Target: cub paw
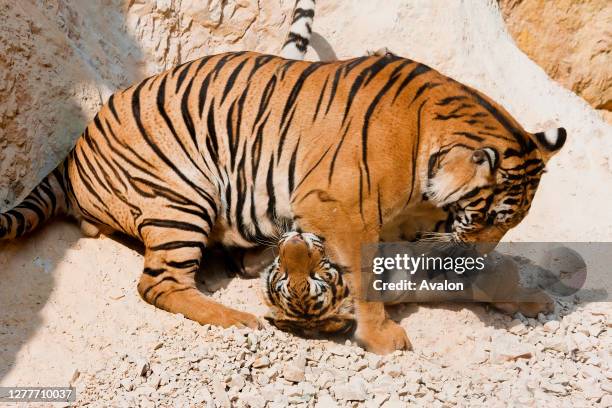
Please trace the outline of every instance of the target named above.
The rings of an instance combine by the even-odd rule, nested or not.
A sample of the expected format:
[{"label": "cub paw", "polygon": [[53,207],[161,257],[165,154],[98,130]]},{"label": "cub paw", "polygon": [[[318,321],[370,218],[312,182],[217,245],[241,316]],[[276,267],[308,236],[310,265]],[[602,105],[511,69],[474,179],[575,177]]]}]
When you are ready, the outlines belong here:
[{"label": "cub paw", "polygon": [[361,345],[368,351],[378,354],[389,354],[396,350],[411,350],[412,346],[404,329],[399,325],[390,319],[386,319],[378,328],[371,327],[363,328],[357,328],[356,337],[357,342]]},{"label": "cub paw", "polygon": [[519,312],[527,317],[536,317],[540,313],[547,314],[554,311],[554,301],[546,294],[542,292],[542,293],[538,295],[538,299],[530,302],[514,302],[492,303],[492,306],[499,310],[508,314],[512,314]]}]

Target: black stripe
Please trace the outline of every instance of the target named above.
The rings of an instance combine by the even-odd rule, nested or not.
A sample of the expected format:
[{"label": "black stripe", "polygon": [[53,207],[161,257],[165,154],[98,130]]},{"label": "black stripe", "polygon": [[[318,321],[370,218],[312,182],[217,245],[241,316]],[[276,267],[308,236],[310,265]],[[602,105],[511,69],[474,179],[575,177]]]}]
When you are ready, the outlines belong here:
[{"label": "black stripe", "polygon": [[[178,229],[184,231],[188,231],[198,233],[207,236],[208,233],[204,229],[197,225],[190,223],[182,221],[173,220],[155,219],[144,219],[137,228],[140,235],[143,228],[149,227],[153,227],[173,229]],[[209,228],[213,226],[209,219]]]},{"label": "black stripe", "polygon": [[256,179],[261,157],[263,142],[264,129],[270,115],[269,113],[264,120],[259,126],[256,133],[255,140],[251,147],[251,166],[252,182],[254,185]]},{"label": "black stripe", "polygon": [[304,52],[306,52],[308,44],[308,39],[295,32],[289,32],[288,37],[288,38],[284,44],[283,47],[288,45],[289,44],[293,43],[299,51]]},{"label": "black stripe", "polygon": [[[182,65],[186,66],[184,68],[179,75],[177,79],[175,90],[175,93],[178,93],[181,86],[187,76],[187,74],[191,66],[194,61],[190,61]],[[193,82],[193,78],[192,76],[191,82]],[[176,68],[180,68],[182,66],[180,66]]]},{"label": "black stripe", "polygon": [[264,89],[263,93],[261,97],[261,103],[259,104],[259,108],[257,114],[253,123],[252,132],[254,131],[255,127],[263,115],[266,110],[268,106],[276,86],[277,80],[276,75],[273,75],[267,83]]},{"label": "black stripe", "polygon": [[308,177],[319,165],[326,156],[329,151],[330,151],[331,147],[330,145],[319,159],[305,174],[299,182],[297,186],[296,185],[296,189],[300,187],[302,184]]},{"label": "black stripe", "polygon": [[121,123],[117,112],[114,104],[114,100],[115,94],[114,94],[112,95],[111,95],[107,104],[112,114],[115,119],[119,124]]},{"label": "black stripe", "polygon": [[233,87],[238,76],[246,64],[250,60],[247,58],[238,64],[238,65],[232,72],[228,78],[225,85],[222,96],[220,104],[222,105]]},{"label": "black stripe", "polygon": [[351,107],[354,99],[358,91],[362,85],[365,86],[383,69],[392,61],[389,59],[383,58],[379,58],[371,65],[363,69],[356,78],[351,87],[348,97],[343,117],[342,124],[344,124]]},{"label": "black stripe", "polygon": [[39,223],[45,220],[46,218],[44,211],[35,204],[25,201],[14,208],[16,209],[26,209],[31,211],[35,213],[38,218]]},{"label": "black stripe", "polygon": [[[103,175],[108,185],[112,188],[113,186],[113,181],[117,181],[123,186],[124,190],[127,190],[127,185],[123,181],[120,175],[111,161],[116,164],[116,162],[113,157],[108,158],[107,155],[103,154],[97,143],[94,138],[90,137],[89,132],[86,130],[82,137],[82,138],[94,154],[93,157],[98,167],[103,173]],[[115,176],[113,180],[110,178],[98,160],[98,159],[102,160],[111,170]]]},{"label": "black stripe", "polygon": [[61,173],[58,166],[58,168],[54,169],[52,173],[61,189],[62,190],[65,207],[66,211],[67,210],[69,209],[68,194],[63,178],[64,177]]},{"label": "black stripe", "polygon": [[145,267],[143,271],[143,273],[153,277],[156,277],[165,272],[166,272],[166,269],[161,268],[157,269],[153,269],[151,268]]},{"label": "black stripe", "polygon": [[312,122],[314,123],[316,120],[321,106],[322,100],[326,90],[329,79],[328,75],[325,80],[324,84],[321,90],[318,101],[317,102]]},{"label": "black stripe", "polygon": [[194,267],[199,268],[201,262],[197,259],[189,259],[191,260],[181,261],[172,261],[166,262],[166,266],[167,265],[172,268],[183,269],[193,268]]},{"label": "black stripe", "polygon": [[349,121],[342,136],[340,141],[337,146],[333,156],[330,164],[330,168],[328,176],[328,184],[331,184],[333,173],[334,173],[335,163],[340,150],[344,142],[346,136],[351,125],[351,121]]},{"label": "black stripe", "polygon": [[226,127],[228,143],[229,147],[230,159],[230,168],[233,169],[235,168],[235,156],[237,143],[234,139],[233,117],[234,113],[234,109],[236,105],[237,101],[233,101],[228,111],[226,118]]},{"label": "black stripe", "polygon": [[91,194],[96,198],[99,203],[103,204],[104,200],[100,196],[95,188],[91,185],[91,181],[89,177],[85,174],[85,170],[82,165],[78,158],[77,153],[75,148],[73,156],[73,161],[78,172],[80,177],[80,179],[83,184],[89,192]]},{"label": "black stripe", "polygon": [[332,84],[332,87],[329,98],[325,113],[327,115],[329,111],[336,94],[338,85],[339,83],[342,72],[342,67],[341,65],[336,68],[336,70]]},{"label": "black stripe", "polygon": [[144,127],[140,113],[140,90],[146,85],[146,81],[144,81],[136,87],[132,96],[132,110],[135,121],[142,137],[149,146],[167,166],[169,166],[174,172],[177,175],[188,185],[200,194],[200,196],[206,200],[212,208],[216,208],[214,201],[206,191],[196,185],[177,168],[173,162],[166,156],[163,153],[154,141],[151,140]]},{"label": "black stripe", "polygon": [[555,151],[559,149],[563,146],[565,142],[567,137],[567,131],[563,128],[559,128],[557,131],[557,139],[555,143],[551,144],[547,139],[544,132],[539,132],[534,134],[541,145],[549,151]]},{"label": "black stripe", "polygon": [[[144,173],[150,176],[155,177],[149,169],[142,166],[136,163],[123,154],[109,139],[101,125],[96,124],[97,129],[99,130],[103,137],[106,142],[108,148],[113,152],[113,156],[120,157],[129,164]],[[155,168],[151,164],[138,153],[123,141],[118,138],[115,134],[109,122],[105,120],[106,127],[107,127],[110,135],[116,143],[127,150],[131,153],[143,163],[150,168]]]},{"label": "black stripe", "polygon": [[314,9],[295,8],[293,15],[293,23],[302,18],[308,18],[313,19],[314,17]]},{"label": "black stripe", "polygon": [[[48,197],[51,204],[51,214],[55,214],[56,213],[57,205],[57,201],[54,193],[51,187],[47,184],[41,183],[40,188]],[[44,179],[48,182],[49,178]]]},{"label": "black stripe", "polygon": [[269,55],[262,55],[257,57],[256,56],[255,61],[253,67],[251,70],[247,79],[247,81],[250,81],[256,72],[262,67],[274,59],[276,57]]},{"label": "black stripe", "polygon": [[289,129],[293,121],[294,116],[296,109],[294,108],[291,113],[288,121],[281,133],[280,136],[277,149],[277,164],[279,163],[282,156],[285,139]]},{"label": "black stripe", "polygon": [[[477,130],[477,133],[483,135],[490,136],[499,139],[504,140],[510,142],[514,142],[514,139],[509,138],[502,135],[497,134],[480,130]],[[484,127],[487,128],[487,126]],[[519,155],[522,156],[522,154]]]},{"label": "black stripe", "polygon": [[221,58],[217,62],[211,71],[213,74],[213,79],[216,79],[221,71],[225,64],[238,56],[242,54],[243,53],[228,53],[226,54],[221,56]]},{"label": "black stripe", "polygon": [[[178,134],[171,119],[165,109],[165,97],[167,77],[168,76],[164,76],[159,87],[157,94],[156,102],[158,111],[170,131],[176,142],[181,148],[185,155],[185,156],[202,175],[208,180],[210,180],[208,176],[203,171],[195,162],[192,156],[188,151],[185,145]],[[161,157],[161,150],[158,148],[156,149],[158,150]],[[195,134],[193,137],[195,138]]]},{"label": "black stripe", "polygon": [[268,198],[267,217],[272,221],[276,220],[275,210],[275,206],[276,202],[274,188],[273,176],[274,158],[273,154],[270,159],[266,181],[266,187]]},{"label": "black stripe", "polygon": [[112,187],[111,185],[107,186],[102,180],[98,174],[98,169],[93,166],[88,157],[85,151],[82,151],[82,155],[85,163],[89,169],[91,174],[93,174],[93,175],[95,179],[102,188],[112,195],[113,194]]},{"label": "black stripe", "polygon": [[294,84],[292,88],[288,98],[285,104],[281,118],[281,127],[285,125],[288,116],[295,104],[302,89],[307,78],[315,72],[320,68],[326,64],[322,62],[313,62],[308,65],[302,72]]},{"label": "black stripe", "polygon": [[453,134],[464,136],[472,140],[474,140],[478,142],[483,142],[484,140],[484,138],[469,132],[454,132]]},{"label": "black stripe", "polygon": [[427,65],[418,64],[406,77],[398,87],[393,100],[394,101],[410,82],[416,77],[432,70]]},{"label": "black stripe", "polygon": [[399,78],[399,73],[394,76],[390,77],[388,81],[376,95],[370,105],[369,105],[364,118],[364,122],[362,130],[362,161],[365,173],[366,173],[366,179],[368,187],[368,193],[370,190],[370,178],[367,154],[368,133],[371,116],[383,97],[391,88]]},{"label": "black stripe", "polygon": [[510,123],[510,121],[495,107],[490,103],[481,97],[479,93],[472,89],[464,85],[461,87],[472,95],[476,102],[486,109],[508,132],[513,136],[523,151],[526,149],[527,145],[525,138],[520,130]]},{"label": "black stripe", "polygon": [[218,143],[216,130],[215,125],[215,121],[213,112],[214,102],[214,97],[211,102],[207,116],[207,128],[208,134],[207,143],[211,144],[208,150],[213,156],[213,160],[216,164],[218,161]]},{"label": "black stripe", "polygon": [[14,210],[10,210],[5,214],[12,216],[16,219],[16,223],[17,227],[16,232],[16,237],[18,237],[22,236],[26,228],[25,221],[25,217],[20,212],[13,209]]},{"label": "black stripe", "polygon": [[173,294],[179,292],[183,292],[189,290],[197,290],[195,287],[191,286],[185,286],[187,287],[176,288],[166,291],[162,291],[156,294],[156,295],[151,301],[151,302],[155,307],[156,305],[159,297],[163,296],[164,295],[169,296],[167,295]]},{"label": "black stripe", "polygon": [[422,117],[421,113],[426,101],[423,101],[419,107],[417,111],[417,132],[414,146],[412,154],[412,163],[411,184],[411,188],[409,196],[407,202],[408,203],[410,202],[413,195],[415,185],[415,181],[417,178],[416,172],[416,168],[418,152],[421,136],[421,125]]},{"label": "black stripe", "polygon": [[345,61],[345,63],[341,65],[341,71],[343,75],[345,78],[349,75],[352,70],[356,68],[363,63],[370,60],[371,57],[365,56],[357,58],[347,61]]},{"label": "black stripe", "polygon": [[364,220],[363,207],[363,171],[361,165],[359,168],[359,208],[362,220]]},{"label": "black stripe", "polygon": [[246,200],[246,188],[247,190],[246,180],[244,172],[244,166],[245,156],[243,155],[238,165],[236,181],[236,193],[237,197],[235,211],[236,224],[238,231],[243,238],[248,241],[252,240],[252,235],[246,228],[244,221],[243,211]]},{"label": "black stripe", "polygon": [[300,139],[298,139],[298,141],[293,152],[289,163],[288,172],[288,181],[289,195],[291,195],[293,191],[295,179],[295,168],[297,156],[297,154],[299,147],[300,143]]},{"label": "black stripe", "polygon": [[166,250],[164,251],[186,248],[199,248],[203,254],[205,248],[205,244],[200,241],[172,241],[166,243],[157,245],[150,248],[149,249],[153,251],[157,251]]},{"label": "black stripe", "polygon": [[[236,149],[238,149],[238,146],[241,140],[241,135],[242,121],[244,108],[244,104],[250,88],[250,84],[247,84],[246,88],[242,92],[242,93],[237,102],[238,109],[237,113],[236,124],[236,138],[235,136],[236,144]],[[242,154],[245,154],[245,149],[242,150]],[[246,146],[246,141],[245,139],[243,146]]]},{"label": "black stripe", "polygon": [[451,103],[452,102],[467,99],[467,96],[463,95],[456,95],[458,96],[454,96],[446,97],[437,103],[436,104],[436,105],[441,106],[445,106]]},{"label": "black stripe", "polygon": [[427,82],[419,87],[413,98],[411,102],[412,103],[420,96],[422,95],[425,90],[432,89],[442,84],[438,83],[435,83]]},{"label": "black stripe", "polygon": [[[212,73],[210,71],[206,76],[200,88],[198,95],[198,110],[200,118],[202,118],[208,90]],[[211,107],[214,101],[214,97],[212,102],[211,100]]]},{"label": "black stripe", "polygon": [[199,150],[198,142],[196,136],[196,132],[192,118],[191,114],[189,111],[189,98],[193,83],[193,77],[188,84],[181,100],[181,114],[188,132],[196,149],[196,151]]},{"label": "black stripe", "polygon": [[[154,284],[150,286],[143,292],[142,297],[146,300],[148,293],[153,289],[162,283],[168,281],[170,281],[174,283],[179,283],[177,279],[171,276],[166,276]],[[163,292],[158,293],[154,299],[152,300],[152,304],[155,305],[155,303],[160,295],[164,294],[165,292],[161,291]],[[146,274],[153,276],[159,276],[157,275],[152,275],[148,273]],[[162,270],[162,274],[163,272],[165,270]]]},{"label": "black stripe", "polygon": [[258,220],[256,209],[256,203],[254,195],[254,189],[251,190],[250,199],[250,210],[251,222],[255,230],[255,236],[258,237],[262,237],[263,235],[259,225]]}]

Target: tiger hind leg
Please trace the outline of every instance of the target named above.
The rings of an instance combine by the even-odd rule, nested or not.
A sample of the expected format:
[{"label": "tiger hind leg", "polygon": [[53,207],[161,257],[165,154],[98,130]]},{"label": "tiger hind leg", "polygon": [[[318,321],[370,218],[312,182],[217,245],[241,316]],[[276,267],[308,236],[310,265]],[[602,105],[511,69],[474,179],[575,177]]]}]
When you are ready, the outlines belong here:
[{"label": "tiger hind leg", "polygon": [[[201,324],[209,324],[224,327],[234,326],[255,328],[259,328],[259,321],[254,315],[229,308],[208,298],[196,288],[195,276],[200,266],[204,245],[204,240],[194,241],[192,236],[181,237],[174,234],[173,241],[152,246],[148,245],[145,254],[144,270],[138,285],[138,290],[142,298],[149,303],[171,313],[178,313]],[[161,235],[167,234],[167,230],[161,231]]]}]

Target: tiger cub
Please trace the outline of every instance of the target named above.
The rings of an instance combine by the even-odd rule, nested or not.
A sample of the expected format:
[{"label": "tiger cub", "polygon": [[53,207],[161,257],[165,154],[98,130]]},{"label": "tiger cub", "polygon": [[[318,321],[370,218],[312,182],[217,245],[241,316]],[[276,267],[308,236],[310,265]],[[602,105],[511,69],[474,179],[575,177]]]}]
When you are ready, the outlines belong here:
[{"label": "tiger cub", "polygon": [[309,337],[329,333],[347,332],[354,327],[353,305],[349,297],[349,287],[343,276],[342,267],[333,263],[327,256],[322,239],[315,234],[307,233],[300,233],[292,231],[284,234],[279,240],[278,255],[269,267],[264,270],[261,279],[263,297],[270,310],[265,318],[280,329]]},{"label": "tiger cub", "polygon": [[[351,294],[342,267],[331,262],[325,250],[323,239],[314,234],[293,231],[284,234],[278,242],[278,254],[263,272],[260,281],[264,300],[269,308],[266,319],[279,329],[307,337],[315,337],[322,334],[345,333],[353,328],[355,319],[354,310],[355,297],[359,294]],[[499,271],[493,274],[490,268],[481,273],[473,283],[478,289],[467,292],[464,300],[489,303],[498,310],[511,314],[519,312],[528,317],[535,317],[541,312],[546,313],[553,310],[555,304],[546,293],[538,289],[525,289],[520,286],[519,272],[514,262],[502,256],[494,267]],[[414,293],[413,302],[439,302],[448,300],[451,294],[437,291],[419,291]],[[490,302],[495,298],[514,299],[527,299],[527,296],[520,296],[521,292],[528,292],[533,301],[525,302]]]}]

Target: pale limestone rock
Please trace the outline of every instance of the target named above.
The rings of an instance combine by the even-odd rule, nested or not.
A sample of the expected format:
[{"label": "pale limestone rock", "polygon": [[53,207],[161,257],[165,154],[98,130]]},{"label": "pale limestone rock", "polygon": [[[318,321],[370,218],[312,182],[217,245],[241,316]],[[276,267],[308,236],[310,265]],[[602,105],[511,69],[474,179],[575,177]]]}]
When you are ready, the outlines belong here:
[{"label": "pale limestone rock", "polygon": [[612,111],[612,71],[610,71],[610,61],[612,46],[612,34],[609,30],[612,19],[612,9],[608,0],[588,0],[584,1],[558,0],[553,2],[521,0],[501,0],[499,4],[503,12],[508,29],[521,49],[554,79],[584,98],[596,109]]}]

